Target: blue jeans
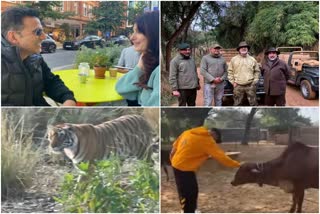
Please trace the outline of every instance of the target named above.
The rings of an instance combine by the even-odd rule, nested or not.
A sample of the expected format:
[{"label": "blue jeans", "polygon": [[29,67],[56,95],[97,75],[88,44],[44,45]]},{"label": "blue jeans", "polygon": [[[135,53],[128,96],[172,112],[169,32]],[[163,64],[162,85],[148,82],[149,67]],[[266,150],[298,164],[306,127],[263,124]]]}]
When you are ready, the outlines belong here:
[{"label": "blue jeans", "polygon": [[215,107],[216,106],[222,106],[222,98],[224,94],[224,83],[217,84],[214,89],[213,87],[212,89],[212,85],[209,83],[205,83],[204,86],[204,106],[212,106],[212,101],[214,100]]}]

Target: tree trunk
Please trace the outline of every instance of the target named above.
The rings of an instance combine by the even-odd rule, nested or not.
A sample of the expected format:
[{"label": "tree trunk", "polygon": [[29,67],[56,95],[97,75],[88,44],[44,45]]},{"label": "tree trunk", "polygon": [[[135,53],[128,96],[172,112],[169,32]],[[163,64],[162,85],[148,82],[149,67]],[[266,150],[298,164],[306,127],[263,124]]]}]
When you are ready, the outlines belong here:
[{"label": "tree trunk", "polygon": [[183,42],[185,42],[187,40],[188,36],[188,31],[192,22],[192,18],[191,20],[189,20],[184,30],[184,35]]},{"label": "tree trunk", "polygon": [[180,26],[173,34],[170,38],[165,48],[166,50],[166,61],[165,72],[169,74],[169,70],[171,58],[171,51],[174,43],[176,39],[188,24],[190,20],[194,17],[195,13],[196,13],[203,2],[204,1],[196,1],[198,2],[194,2],[194,3],[191,7],[190,11],[186,18],[182,20],[182,22]]},{"label": "tree trunk", "polygon": [[252,108],[247,118],[245,127],[245,131],[242,141],[241,140],[241,145],[248,145],[248,141],[250,136],[250,132],[251,124],[255,114],[258,110],[257,108]]}]

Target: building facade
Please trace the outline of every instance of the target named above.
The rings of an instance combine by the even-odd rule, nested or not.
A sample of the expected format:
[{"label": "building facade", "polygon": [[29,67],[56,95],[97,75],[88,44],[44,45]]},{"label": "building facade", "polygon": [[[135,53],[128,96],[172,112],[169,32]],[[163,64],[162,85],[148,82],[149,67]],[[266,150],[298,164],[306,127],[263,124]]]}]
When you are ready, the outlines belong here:
[{"label": "building facade", "polygon": [[[45,32],[49,34],[56,40],[61,42],[67,39],[74,39],[84,35],[84,31],[86,24],[94,18],[92,12],[93,8],[99,6],[100,1],[62,1],[60,7],[52,8],[55,10],[64,13],[70,12],[74,14],[67,18],[54,20],[50,18],[45,18],[43,21]],[[7,8],[21,4],[25,4],[26,1],[19,1],[1,0],[1,11],[3,11]],[[147,6],[144,10],[145,11],[159,10],[159,1],[145,1]],[[134,7],[137,1],[122,1],[124,7],[127,12],[129,8]],[[119,25],[119,29],[124,29],[133,27],[131,22],[125,21]],[[102,32],[97,32],[98,36],[102,36]],[[110,35],[113,36],[116,32],[110,32]]]},{"label": "building facade", "polygon": [[[54,38],[59,41],[64,41],[69,36],[73,39],[84,35],[84,28],[87,23],[93,18],[92,12],[93,8],[99,6],[99,1],[62,1],[61,7],[54,8],[56,10],[64,13],[66,12],[70,12],[74,14],[74,15],[67,18],[63,19],[54,20],[50,18],[44,20],[45,27],[45,31],[52,34]],[[66,31],[70,31],[68,36],[66,35]]]}]

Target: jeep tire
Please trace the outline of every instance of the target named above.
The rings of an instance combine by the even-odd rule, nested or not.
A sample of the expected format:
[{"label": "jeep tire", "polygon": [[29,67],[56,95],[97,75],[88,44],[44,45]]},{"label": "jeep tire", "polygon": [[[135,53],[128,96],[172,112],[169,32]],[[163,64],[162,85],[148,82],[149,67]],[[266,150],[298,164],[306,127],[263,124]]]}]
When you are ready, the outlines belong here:
[{"label": "jeep tire", "polygon": [[316,95],[316,92],[312,90],[312,88],[310,82],[307,80],[303,80],[302,82],[301,80],[300,86],[300,90],[302,94],[302,96],[306,99],[310,99],[308,100],[315,99]]}]

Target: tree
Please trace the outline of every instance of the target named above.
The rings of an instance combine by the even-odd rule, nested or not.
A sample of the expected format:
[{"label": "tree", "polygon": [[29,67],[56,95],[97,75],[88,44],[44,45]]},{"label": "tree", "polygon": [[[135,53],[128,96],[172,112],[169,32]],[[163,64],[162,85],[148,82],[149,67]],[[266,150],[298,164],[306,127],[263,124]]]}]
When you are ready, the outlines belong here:
[{"label": "tree", "polygon": [[218,24],[215,30],[217,37],[217,39],[223,47],[228,48],[236,48],[239,42],[244,40],[245,34],[250,23],[255,15],[259,2],[243,2],[241,1],[237,2],[235,1],[225,5],[224,10],[224,14],[220,15],[218,19]]},{"label": "tree", "polygon": [[[168,42],[165,45],[165,72],[169,71],[170,62],[171,58],[171,52],[173,45],[177,38],[183,31],[187,26],[190,26],[190,22],[193,18],[196,13],[203,2],[204,1],[189,1],[191,2],[184,1],[179,2],[166,2],[165,4],[161,4],[161,17],[162,23],[161,30],[163,38],[169,38],[164,41]],[[170,28],[166,27],[167,23],[165,22],[168,21],[173,24]],[[168,32],[172,30],[172,33]]]},{"label": "tree", "polygon": [[318,10],[319,4],[318,2],[306,2],[259,2],[259,6],[257,12],[249,26],[245,37],[246,41],[253,44],[253,48],[259,51],[263,50],[266,46],[311,46],[318,41],[319,31],[318,27],[319,25],[319,14]]},{"label": "tree", "polygon": [[67,23],[63,23],[60,27],[66,36],[66,40],[69,40],[71,36],[71,28],[69,24]]},{"label": "tree", "polygon": [[92,12],[94,16],[94,20],[89,22],[86,28],[86,32],[91,31],[94,29],[98,30],[104,33],[107,32],[116,31],[119,27],[126,19],[126,12],[123,1],[103,1],[99,3],[99,7],[94,7]]},{"label": "tree", "polygon": [[246,120],[245,131],[243,138],[241,142],[242,145],[248,145],[248,140],[249,138],[251,125],[253,120],[254,116],[258,110],[257,108],[251,108],[251,110]]},{"label": "tree", "polygon": [[299,116],[300,109],[298,108],[267,108],[262,110],[261,113],[263,115],[261,119],[261,123],[263,126],[278,132],[287,133],[291,127],[299,126],[304,125],[310,126],[311,122],[309,118],[306,118],[300,115]]},{"label": "tree", "polygon": [[207,116],[210,109],[208,108],[183,108],[185,109],[177,108],[166,108],[161,110],[161,130],[162,136],[161,136],[164,142],[170,142],[170,138],[175,138],[185,130],[195,127],[204,125],[203,124],[204,120]]},{"label": "tree", "polygon": [[[245,126],[244,125],[248,115],[246,111],[240,110],[242,109],[228,108],[219,109],[213,108],[215,109],[211,109],[206,120],[207,124],[212,126],[223,129],[226,128],[245,128]],[[258,123],[258,121],[254,120],[253,122],[254,124]]]},{"label": "tree", "polygon": [[53,20],[60,19],[64,19],[69,17],[70,16],[74,15],[74,13],[72,12],[61,12],[54,9],[62,6],[62,2],[60,1],[28,1],[30,2],[27,2],[23,5],[20,6],[24,6],[29,7],[39,11],[39,16],[40,20],[44,20],[46,18],[52,18]]},{"label": "tree", "polygon": [[142,1],[137,1],[136,3],[135,1],[134,7],[129,7],[128,12],[128,23],[132,25],[133,25],[134,22],[137,17],[144,13],[144,9],[148,6],[146,2]]}]

